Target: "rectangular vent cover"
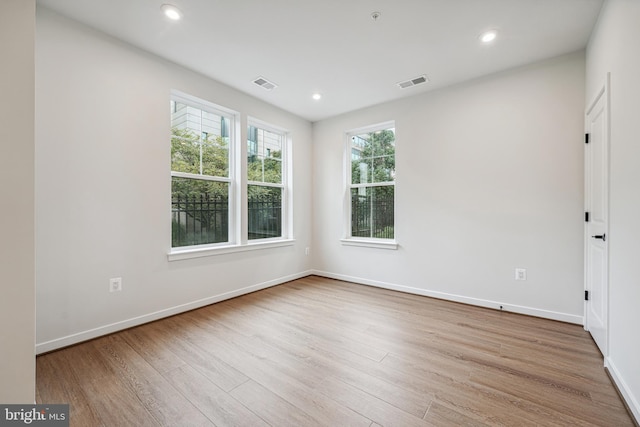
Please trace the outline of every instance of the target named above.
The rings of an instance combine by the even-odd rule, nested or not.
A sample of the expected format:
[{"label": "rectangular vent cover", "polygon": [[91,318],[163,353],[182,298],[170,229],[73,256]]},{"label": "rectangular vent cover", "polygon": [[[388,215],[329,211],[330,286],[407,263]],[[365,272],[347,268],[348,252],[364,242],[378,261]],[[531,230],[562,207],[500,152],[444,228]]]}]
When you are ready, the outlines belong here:
[{"label": "rectangular vent cover", "polygon": [[263,77],[259,77],[252,82],[256,84],[260,86],[266,90],[271,90],[276,89],[277,85],[269,81]]},{"label": "rectangular vent cover", "polygon": [[426,83],[429,81],[425,74],[408,80],[397,83],[398,86],[402,89],[408,88],[414,86],[421,84]]}]

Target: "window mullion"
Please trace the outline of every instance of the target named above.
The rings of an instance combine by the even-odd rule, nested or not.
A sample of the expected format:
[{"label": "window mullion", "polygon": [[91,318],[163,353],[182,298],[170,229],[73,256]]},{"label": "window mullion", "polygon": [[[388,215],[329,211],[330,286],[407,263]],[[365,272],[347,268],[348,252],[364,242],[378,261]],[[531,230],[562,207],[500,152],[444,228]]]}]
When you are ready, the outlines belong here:
[{"label": "window mullion", "polygon": [[234,214],[236,227],[235,232],[236,240],[239,245],[246,245],[248,240],[247,237],[247,190],[246,181],[248,164],[247,163],[247,156],[248,152],[245,142],[248,136],[246,127],[247,123],[245,115],[240,118],[238,126],[236,126],[234,133],[236,137],[234,146],[235,166],[235,181],[236,185],[235,189],[237,202],[235,206]]},{"label": "window mullion", "polygon": [[212,176],[195,174],[182,172],[171,171],[171,176],[174,177],[185,178],[197,180],[215,181],[220,182],[231,182],[230,178]]},{"label": "window mullion", "polygon": [[279,188],[283,188],[286,186],[283,184],[273,183],[254,181],[247,181],[247,185],[251,185],[268,187]]},{"label": "window mullion", "polygon": [[352,188],[363,188],[376,187],[391,186],[395,186],[395,182],[393,181],[390,181],[386,182],[369,183],[355,184],[350,184],[349,187]]}]

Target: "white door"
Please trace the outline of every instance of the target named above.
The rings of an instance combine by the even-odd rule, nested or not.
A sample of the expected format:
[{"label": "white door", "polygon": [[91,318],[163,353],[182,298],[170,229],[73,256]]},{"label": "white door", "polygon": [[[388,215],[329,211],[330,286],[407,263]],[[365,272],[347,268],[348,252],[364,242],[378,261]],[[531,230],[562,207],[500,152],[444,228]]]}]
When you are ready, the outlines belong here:
[{"label": "white door", "polygon": [[609,177],[608,164],[609,142],[609,132],[608,128],[609,118],[608,106],[609,84],[607,75],[607,81],[592,104],[588,106],[586,118],[586,128],[587,136],[585,148],[585,199],[587,215],[585,219],[585,287],[589,297],[585,302],[585,328],[589,331],[605,358],[608,354],[608,245],[610,237],[608,233],[608,199]]}]

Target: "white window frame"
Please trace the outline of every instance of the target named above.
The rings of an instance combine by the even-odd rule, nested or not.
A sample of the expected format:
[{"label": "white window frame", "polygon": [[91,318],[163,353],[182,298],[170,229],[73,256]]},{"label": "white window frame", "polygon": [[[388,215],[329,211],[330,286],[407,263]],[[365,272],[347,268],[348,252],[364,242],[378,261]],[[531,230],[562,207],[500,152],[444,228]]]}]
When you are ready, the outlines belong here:
[{"label": "white window frame", "polygon": [[[291,173],[291,142],[290,133],[284,129],[262,122],[256,119],[244,120],[240,113],[213,103],[179,91],[171,91],[170,100],[188,105],[230,119],[229,140],[229,177],[212,177],[195,174],[171,171],[171,161],[169,164],[170,176],[229,183],[229,208],[228,241],[224,242],[180,247],[171,247],[171,230],[169,230],[169,250],[167,256],[169,261],[173,261],[276,247],[290,246],[295,243],[292,230],[291,187],[290,179]],[[248,122],[259,125],[263,129],[283,134],[283,168],[282,172],[284,185],[282,213],[283,222],[282,227],[282,237],[248,241],[247,219],[247,150],[246,146]],[[169,208],[169,225],[171,222],[171,208]],[[171,201],[169,196],[169,206]]]},{"label": "white window frame", "polygon": [[[246,192],[249,185],[253,185],[276,188],[282,188],[281,224],[282,234],[280,237],[248,240],[248,224],[243,231],[249,246],[293,239],[292,218],[292,205],[290,201],[291,189],[291,182],[290,178],[291,174],[292,162],[291,148],[292,148],[290,132],[285,129],[252,117],[248,117],[247,122],[246,131],[251,126],[273,133],[279,134],[282,138],[281,159],[281,174],[282,180],[281,184],[250,181],[247,178],[244,188]],[[248,141],[248,134],[244,141],[245,150],[247,149]],[[247,159],[247,154],[243,157],[246,165]],[[248,218],[248,211],[243,217]],[[248,199],[245,205],[248,206]]]},{"label": "white window frame", "polygon": [[[343,223],[344,237],[340,240],[343,245],[396,250],[399,246],[397,242],[397,223],[395,219],[397,211],[397,199],[395,189],[396,184],[395,181],[378,183],[352,184],[352,145],[351,141],[352,137],[359,135],[392,128],[395,128],[395,120],[388,121],[350,130],[345,133],[344,168],[344,211]],[[394,186],[394,238],[379,238],[352,236],[351,211],[351,190],[354,188],[365,188],[378,187],[381,186]],[[397,133],[395,142],[397,150]]]}]

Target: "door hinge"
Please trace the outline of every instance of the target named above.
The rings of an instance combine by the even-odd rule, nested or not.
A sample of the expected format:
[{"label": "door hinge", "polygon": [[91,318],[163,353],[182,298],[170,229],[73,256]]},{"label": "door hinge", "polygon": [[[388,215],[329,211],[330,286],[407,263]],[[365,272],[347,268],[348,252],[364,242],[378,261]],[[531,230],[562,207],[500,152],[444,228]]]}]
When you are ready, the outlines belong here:
[{"label": "door hinge", "polygon": [[588,134],[587,132],[585,135],[585,144],[589,144],[590,136],[589,132]]},{"label": "door hinge", "polygon": [[585,212],[585,222],[589,222],[589,212]]},{"label": "door hinge", "polygon": [[587,290],[585,290],[585,301],[589,301],[589,291]]}]

